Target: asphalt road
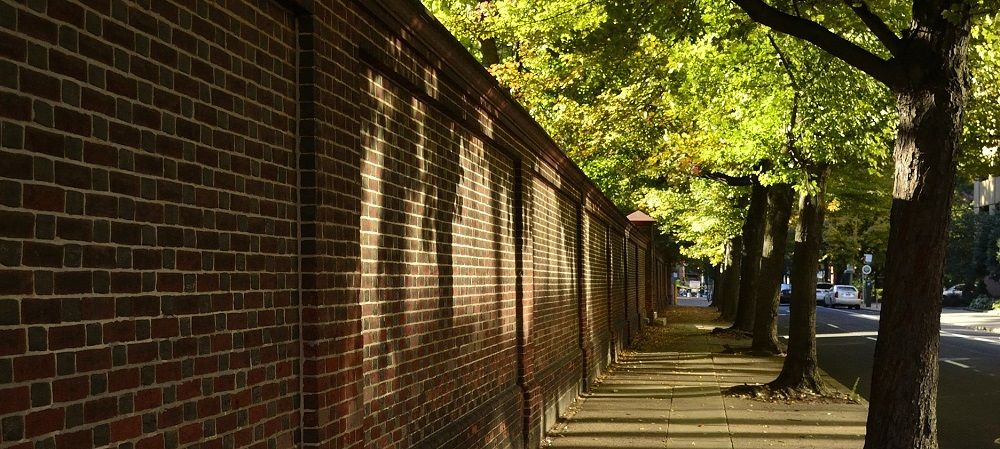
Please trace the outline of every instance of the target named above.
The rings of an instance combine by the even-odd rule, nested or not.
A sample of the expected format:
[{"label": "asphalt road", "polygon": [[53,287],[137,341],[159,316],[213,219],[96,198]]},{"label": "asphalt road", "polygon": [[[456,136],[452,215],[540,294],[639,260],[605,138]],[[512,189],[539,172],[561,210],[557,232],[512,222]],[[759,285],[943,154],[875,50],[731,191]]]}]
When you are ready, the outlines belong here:
[{"label": "asphalt road", "polygon": [[[938,425],[940,448],[945,449],[983,449],[1000,448],[996,442],[1000,437],[1000,335],[974,331],[963,327],[943,325],[940,355],[941,361],[938,406]],[[820,366],[830,375],[849,388],[857,384],[857,390],[865,399],[869,398],[873,355],[878,326],[878,314],[865,310],[858,311],[817,307],[817,348]],[[779,334],[787,334],[788,305],[782,305],[779,318]]]}]

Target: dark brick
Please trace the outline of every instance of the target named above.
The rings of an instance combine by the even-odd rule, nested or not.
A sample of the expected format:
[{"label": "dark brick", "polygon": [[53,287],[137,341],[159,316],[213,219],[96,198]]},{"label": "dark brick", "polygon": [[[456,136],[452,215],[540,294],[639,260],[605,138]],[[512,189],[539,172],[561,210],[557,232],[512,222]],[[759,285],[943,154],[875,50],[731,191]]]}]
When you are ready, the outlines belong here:
[{"label": "dark brick", "polygon": [[94,271],[93,274],[93,289],[94,293],[103,294],[110,293],[110,273],[106,271]]},{"label": "dark brick", "polygon": [[48,333],[46,328],[34,326],[28,328],[28,349],[31,351],[46,351],[48,348]]},{"label": "dark brick", "polygon": [[65,211],[67,214],[80,215],[84,214],[84,194],[80,192],[69,190],[67,189],[65,199]]},{"label": "dark brick", "polygon": [[21,265],[22,253],[22,244],[20,241],[10,240],[0,240],[0,265],[14,267]]},{"label": "dark brick", "polygon": [[78,298],[69,298],[61,300],[61,305],[62,311],[61,316],[63,322],[71,322],[80,321],[82,318],[82,300]]},{"label": "dark brick", "polygon": [[33,166],[32,171],[34,180],[44,182],[53,182],[54,178],[53,161],[50,159],[42,157],[36,157],[33,161]]},{"label": "dark brick", "polygon": [[24,420],[23,416],[16,415],[14,416],[5,416],[0,423],[0,427],[2,427],[3,441],[10,442],[21,440],[24,436]]},{"label": "dark brick", "polygon": [[[73,404],[66,407],[65,416],[65,427],[68,429],[78,427],[84,424],[84,411],[83,404]],[[82,445],[80,446],[72,446],[75,447],[84,447],[87,445]]]},{"label": "dark brick", "polygon": [[[16,123],[6,122],[1,124],[2,128],[2,140],[0,144],[9,149],[23,149],[25,140],[24,126]],[[23,164],[20,168],[16,162],[18,158],[27,160],[29,156],[21,154],[8,153],[5,157],[5,163],[0,173],[3,173],[5,177],[12,177],[27,179],[27,174],[22,172],[18,174],[17,172],[23,170],[28,164]],[[7,163],[13,163],[13,165],[7,165]]]},{"label": "dark brick", "polygon": [[57,374],[60,376],[67,376],[75,373],[75,355],[70,352],[64,352],[56,354],[56,362]]},{"label": "dark brick", "polygon": [[55,217],[51,215],[44,215],[40,214],[35,216],[35,229],[34,236],[36,239],[51,240],[55,237]]},{"label": "dark brick", "polygon": [[31,384],[31,403],[32,407],[40,407],[50,405],[52,398],[51,389],[51,385],[46,382]]},{"label": "dark brick", "polygon": [[0,180],[0,205],[2,205],[14,208],[18,208],[21,206],[22,190],[22,184],[13,180]]},{"label": "dark brick", "polygon": [[54,275],[52,271],[44,271],[36,270],[33,276],[33,280],[36,294],[41,295],[50,295],[53,293],[54,285]]},{"label": "dark brick", "polygon": [[63,247],[63,266],[68,267],[81,267],[83,256],[83,249],[80,245],[68,244]]},{"label": "dark brick", "polygon": [[0,325],[15,325],[20,323],[20,300],[12,299],[0,299]]}]

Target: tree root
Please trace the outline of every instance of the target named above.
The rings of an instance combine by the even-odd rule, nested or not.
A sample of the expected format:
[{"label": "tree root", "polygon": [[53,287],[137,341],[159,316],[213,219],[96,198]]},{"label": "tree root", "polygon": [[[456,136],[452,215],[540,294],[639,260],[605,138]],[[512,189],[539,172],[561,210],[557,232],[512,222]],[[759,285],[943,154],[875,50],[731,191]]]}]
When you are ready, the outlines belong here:
[{"label": "tree root", "polygon": [[711,331],[711,334],[715,336],[738,339],[752,338],[752,335],[750,332],[739,329],[717,327]]},{"label": "tree root", "polygon": [[774,382],[767,384],[747,384],[734,386],[726,389],[722,392],[730,396],[741,397],[766,401],[806,402],[859,403],[859,401],[845,394],[831,390],[824,386],[816,385],[816,389],[804,386],[778,386]]}]

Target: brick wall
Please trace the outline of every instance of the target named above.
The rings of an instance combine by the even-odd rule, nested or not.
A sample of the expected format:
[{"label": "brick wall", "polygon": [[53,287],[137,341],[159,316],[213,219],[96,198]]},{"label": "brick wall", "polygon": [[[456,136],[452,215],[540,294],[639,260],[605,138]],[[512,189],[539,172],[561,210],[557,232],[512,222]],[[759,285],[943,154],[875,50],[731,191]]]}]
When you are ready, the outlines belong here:
[{"label": "brick wall", "polygon": [[41,0],[0,3],[0,364],[0,447],[271,448],[537,447],[545,430],[636,334],[645,313],[639,299],[647,290],[655,307],[663,274],[640,261],[656,261],[649,238],[625,219],[528,116],[418,3],[409,1],[206,1]]}]

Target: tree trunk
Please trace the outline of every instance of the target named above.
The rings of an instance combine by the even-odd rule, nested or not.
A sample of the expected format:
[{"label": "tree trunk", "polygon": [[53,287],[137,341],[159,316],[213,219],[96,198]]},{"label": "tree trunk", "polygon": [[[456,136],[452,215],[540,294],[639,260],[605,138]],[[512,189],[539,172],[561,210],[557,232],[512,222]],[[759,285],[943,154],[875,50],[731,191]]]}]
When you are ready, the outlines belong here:
[{"label": "tree trunk", "polygon": [[779,184],[768,187],[765,227],[755,304],[755,312],[752,348],[753,352],[780,354],[782,350],[777,338],[777,313],[781,278],[784,271],[784,261],[792,203],[792,186],[788,184]]},{"label": "tree trunk", "polygon": [[791,295],[788,350],[778,377],[767,385],[771,390],[789,393],[799,393],[826,394],[828,389],[819,375],[816,348],[816,306],[815,293],[824,219],[826,181],[830,171],[824,167],[816,178],[817,192],[810,194],[804,192],[800,195],[799,206],[799,220],[796,230],[791,278]]},{"label": "tree trunk", "polygon": [[913,7],[913,22],[905,40],[904,67],[907,71],[909,85],[897,88],[897,103],[900,119],[894,151],[895,173],[886,266],[885,292],[873,369],[872,394],[867,424],[866,449],[937,449],[936,410],[940,329],[940,299],[947,232],[961,131],[961,120],[968,81],[966,64],[970,15],[970,3],[956,3],[957,10],[944,15],[951,2],[916,1]]},{"label": "tree trunk", "polygon": [[[482,65],[488,68],[492,65],[499,64],[500,62],[498,47],[496,37],[488,37],[479,39],[481,55],[482,55]],[[493,0],[478,0],[481,8],[480,22],[484,22],[492,5],[491,4]]]},{"label": "tree trunk", "polygon": [[736,235],[730,239],[726,246],[726,253],[723,265],[717,301],[719,302],[720,320],[730,322],[735,319],[739,290],[739,279],[741,263],[741,254],[743,250],[742,235]]},{"label": "tree trunk", "polygon": [[757,281],[763,242],[764,223],[766,208],[768,188],[755,181],[752,186],[750,203],[745,221],[742,228],[742,232],[744,243],[740,272],[739,289],[735,321],[731,329],[752,332],[754,321],[754,305]]}]

